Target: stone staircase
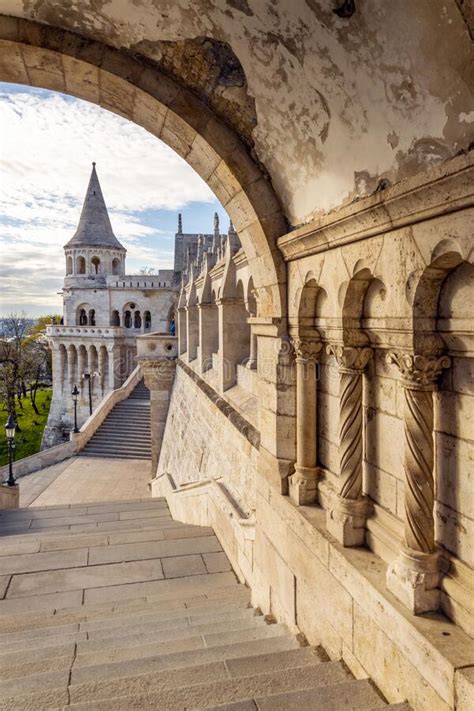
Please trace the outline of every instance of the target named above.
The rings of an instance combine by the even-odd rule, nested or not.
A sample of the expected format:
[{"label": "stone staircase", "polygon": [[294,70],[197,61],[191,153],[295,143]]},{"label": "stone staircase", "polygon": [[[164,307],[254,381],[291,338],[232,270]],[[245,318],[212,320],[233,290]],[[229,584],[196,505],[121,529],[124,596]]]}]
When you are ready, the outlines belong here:
[{"label": "stone staircase", "polygon": [[80,456],[116,458],[151,459],[150,408],[150,394],[142,379],[137,385],[128,398],[116,404],[104,421],[80,453]]},{"label": "stone staircase", "polygon": [[289,711],[296,710],[329,711],[383,709],[407,711],[408,705],[387,706],[368,679],[355,680],[341,662],[329,661],[322,648],[302,646],[297,638],[250,607],[249,590],[236,579],[212,529],[185,525],[171,519],[165,499],[0,511],[0,706],[2,710],[80,709],[126,711],[133,709],[173,710],[224,709],[231,711]]}]

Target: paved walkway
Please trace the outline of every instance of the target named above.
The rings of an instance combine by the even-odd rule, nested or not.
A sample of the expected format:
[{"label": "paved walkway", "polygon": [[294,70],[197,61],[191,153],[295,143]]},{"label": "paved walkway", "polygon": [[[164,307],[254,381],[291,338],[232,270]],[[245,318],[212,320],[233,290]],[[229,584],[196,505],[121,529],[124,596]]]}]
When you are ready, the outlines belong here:
[{"label": "paved walkway", "polygon": [[21,478],[20,479],[20,507],[34,506],[67,505],[108,501],[117,501],[150,498],[148,483],[151,477],[150,462],[142,460],[75,457]]}]

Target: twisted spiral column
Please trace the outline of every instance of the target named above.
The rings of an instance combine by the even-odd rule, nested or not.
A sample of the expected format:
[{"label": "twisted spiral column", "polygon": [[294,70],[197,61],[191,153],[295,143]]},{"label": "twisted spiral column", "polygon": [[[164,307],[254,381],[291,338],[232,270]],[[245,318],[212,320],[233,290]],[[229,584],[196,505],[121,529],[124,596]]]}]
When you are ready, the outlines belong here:
[{"label": "twisted spiral column", "polygon": [[443,368],[449,367],[450,359],[445,356],[410,355],[391,352],[387,355],[387,362],[396,364],[401,373],[405,399],[404,408],[404,431],[405,511],[404,542],[398,558],[389,566],[387,573],[387,584],[390,590],[416,614],[438,609],[440,572],[439,555],[436,550],[434,531],[434,443],[433,430],[434,416],[433,393],[437,379]]},{"label": "twisted spiral column", "polygon": [[340,375],[340,424],[339,428],[340,476],[341,483],[336,502],[329,511],[327,521],[328,530],[345,546],[362,545],[365,537],[365,521],[367,509],[367,502],[362,496],[363,421],[362,397],[363,373],[374,352],[368,347],[346,347],[338,345],[329,345],[326,351],[336,359]]},{"label": "twisted spiral column", "polygon": [[291,477],[289,483],[289,490],[290,498],[298,505],[314,503],[317,497],[317,448],[316,433],[317,363],[322,347],[321,342],[314,340],[305,340],[297,338],[292,340],[292,344],[296,358],[296,455],[295,472]]}]

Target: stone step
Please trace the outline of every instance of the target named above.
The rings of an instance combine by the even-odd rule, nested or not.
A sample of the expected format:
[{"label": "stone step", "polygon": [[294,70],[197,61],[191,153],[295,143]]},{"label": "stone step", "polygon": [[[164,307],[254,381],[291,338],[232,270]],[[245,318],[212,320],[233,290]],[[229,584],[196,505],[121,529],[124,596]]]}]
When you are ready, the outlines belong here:
[{"label": "stone step", "polygon": [[292,690],[277,694],[273,693],[263,696],[255,695],[253,699],[248,699],[235,703],[226,703],[215,706],[199,707],[193,706],[193,708],[204,708],[208,711],[266,711],[366,711],[386,710],[394,708],[398,711],[404,711],[402,707],[381,706],[381,698],[368,680],[350,680],[328,685],[316,685],[305,688]]},{"label": "stone step", "polygon": [[[34,593],[29,595],[23,592],[22,597],[15,593],[11,594],[6,598],[0,601],[0,612],[7,615],[13,612],[17,613],[26,610],[65,608],[94,605],[98,603],[117,604],[123,604],[124,600],[134,600],[151,596],[168,599],[172,598],[179,599],[195,597],[201,595],[206,596],[215,589],[238,586],[234,573],[215,573],[157,580],[142,580],[136,583],[123,583],[87,589],[76,587],[70,590],[56,590],[52,592],[47,591],[39,595]],[[32,573],[29,577],[33,577],[32,586],[37,591],[45,581],[45,574]],[[63,576],[69,572],[56,571],[57,575],[56,580],[61,582]]]},{"label": "stone step", "polygon": [[173,641],[191,639],[201,635],[212,643],[214,639],[223,635],[242,633],[246,639],[257,639],[281,635],[286,631],[276,625],[266,626],[263,617],[249,617],[230,619],[197,621],[194,625],[162,626],[161,621],[129,626],[124,631],[119,627],[99,630],[89,633],[76,624],[66,624],[58,628],[54,628],[39,635],[30,636],[23,632],[2,635],[0,650],[0,660],[10,653],[29,650],[34,645],[35,650],[56,647],[62,647],[72,642],[77,642],[77,659],[98,653],[107,654],[107,648],[114,648],[118,643],[121,648],[163,643]]},{"label": "stone step", "polygon": [[[322,664],[317,662],[313,665],[246,676],[223,675],[226,669],[216,665],[214,669],[214,677],[219,676],[217,679],[173,688],[174,673],[160,672],[152,678],[137,679],[135,683],[129,683],[130,695],[123,695],[126,685],[121,686],[119,695],[112,697],[104,696],[100,703],[101,711],[111,710],[120,711],[131,709],[205,709],[213,705],[250,698],[266,696],[271,692],[281,693],[290,691],[333,686],[347,680],[348,674],[339,662],[329,662]],[[106,694],[105,688],[100,692],[94,688],[86,687],[84,691],[70,686],[71,700],[71,708],[84,709],[97,709],[97,693]]]},{"label": "stone step", "polygon": [[212,622],[233,622],[239,620],[244,624],[246,620],[251,620],[257,616],[252,608],[234,608],[220,610],[217,606],[213,611],[208,610],[194,615],[187,609],[184,614],[171,616],[170,611],[165,615],[160,611],[139,612],[132,615],[117,614],[112,618],[100,618],[88,621],[72,622],[68,621],[60,624],[36,627],[30,623],[27,628],[18,630],[0,633],[0,651],[3,644],[26,639],[32,641],[40,637],[68,634],[74,631],[87,632],[89,639],[93,640],[109,636],[127,635],[141,630],[159,633],[165,630],[193,630],[198,626],[208,624]]},{"label": "stone step", "polygon": [[190,617],[215,617],[224,616],[226,612],[249,609],[249,591],[243,586],[235,586],[222,589],[210,597],[180,598],[174,594],[172,599],[152,596],[125,601],[115,606],[106,604],[94,605],[81,605],[76,607],[38,611],[34,610],[0,616],[0,630],[5,633],[27,630],[40,630],[61,626],[65,624],[96,621],[100,624],[119,624],[119,619],[126,623],[130,619],[152,615],[157,619],[170,620]]},{"label": "stone step", "polygon": [[262,625],[248,629],[239,629],[188,636],[174,636],[168,640],[159,641],[153,640],[139,640],[134,644],[127,645],[121,644],[96,645],[94,650],[82,646],[80,652],[76,655],[75,667],[93,666],[98,664],[123,662],[146,657],[200,650],[204,648],[210,648],[243,644],[260,640],[265,640],[279,638],[288,638],[288,634],[285,628],[277,625]]},{"label": "stone step", "polygon": [[287,666],[292,666],[294,662],[293,654],[298,654],[298,665],[302,666],[309,657],[313,664],[318,653],[308,648],[301,648],[294,637],[288,635],[280,637],[250,641],[228,645],[224,645],[187,651],[157,655],[146,656],[108,664],[97,664],[93,666],[74,666],[70,683],[76,684],[94,680],[99,680],[147,673],[165,669],[178,669],[198,665],[226,661],[244,656],[253,662],[257,670],[262,668],[267,664],[266,660],[271,656],[278,665],[283,657],[278,655],[290,655],[285,657]]},{"label": "stone step", "polygon": [[[294,650],[292,659],[284,653],[281,659],[278,654],[268,656],[259,667],[259,657],[247,657],[170,669],[156,670],[147,673],[111,678],[97,678],[93,681],[70,684],[69,691],[72,703],[91,699],[98,700],[116,697],[139,695],[145,693],[190,687],[207,687],[208,692],[214,683],[219,682],[229,683],[233,680],[253,679],[258,686],[258,676],[266,676],[274,678],[291,670],[296,678],[302,670],[308,671],[308,677],[312,672],[316,678],[321,677],[333,681],[345,678],[345,673],[337,662],[322,664],[314,654],[311,658],[305,655],[299,656],[300,650]],[[204,689],[199,690],[202,697]],[[271,660],[274,665],[271,669]]]}]

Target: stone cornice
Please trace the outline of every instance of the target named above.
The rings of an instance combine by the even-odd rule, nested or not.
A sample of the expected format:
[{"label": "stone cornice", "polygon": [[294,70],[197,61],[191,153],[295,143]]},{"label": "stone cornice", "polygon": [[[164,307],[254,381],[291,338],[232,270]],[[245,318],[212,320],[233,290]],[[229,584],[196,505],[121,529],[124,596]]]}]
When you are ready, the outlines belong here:
[{"label": "stone cornice", "polygon": [[474,150],[433,168],[429,171],[403,181],[388,189],[352,203],[321,217],[314,221],[279,238],[277,244],[287,262],[381,234],[386,232],[469,207],[474,205]]}]

